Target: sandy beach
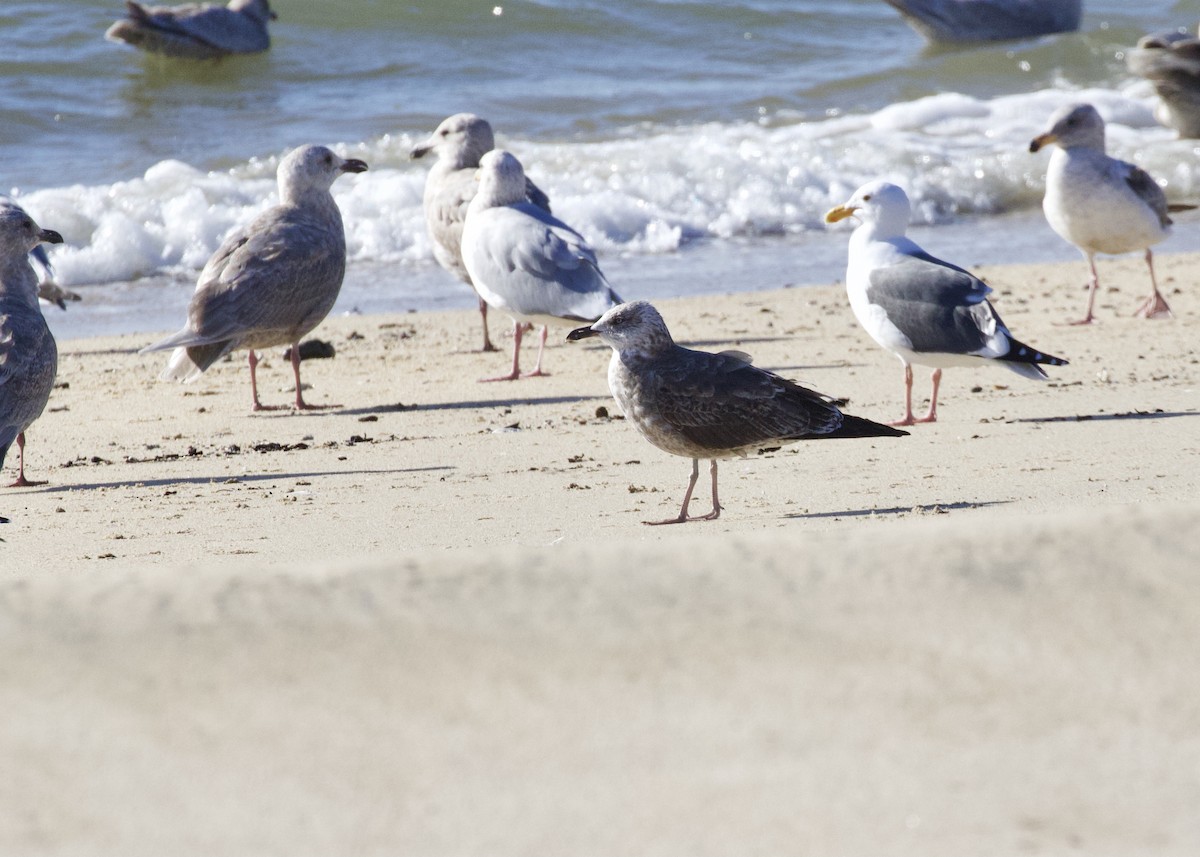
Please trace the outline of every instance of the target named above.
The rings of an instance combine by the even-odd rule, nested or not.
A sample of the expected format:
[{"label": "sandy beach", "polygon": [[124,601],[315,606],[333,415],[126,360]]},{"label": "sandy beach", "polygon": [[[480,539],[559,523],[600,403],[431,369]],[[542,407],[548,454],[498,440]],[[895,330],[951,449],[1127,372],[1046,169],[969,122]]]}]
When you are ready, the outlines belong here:
[{"label": "sandy beach", "polygon": [[[335,345],[336,358],[305,362],[306,400],[342,406],[322,413],[252,413],[244,351],[187,387],[157,382],[164,356],[135,354],[158,334],[61,342],[58,387],[28,437],[26,474],[49,484],[0,493],[0,705],[8,724],[0,733],[0,853],[25,854],[1130,854],[1185,855],[1200,852],[1200,694],[1194,678],[1200,642],[1200,385],[1198,254],[1156,258],[1160,284],[1177,317],[1156,323],[1130,317],[1148,286],[1141,258],[1103,259],[1095,326],[1062,326],[1083,312],[1085,263],[979,268],[1016,337],[1072,362],[1038,384],[998,367],[946,370],[937,422],[897,439],[807,442],[721,465],[722,518],[670,528],[642,525],[677,512],[691,464],[652,448],[622,419],[606,388],[607,348],[550,337],[544,377],[497,385],[476,382],[508,367],[507,354],[478,354],[475,312],[331,317],[313,335]],[[656,302],[677,340],[694,348],[746,350],[758,364],[847,402],[844,411],[884,422],[902,413],[901,365],[858,328],[839,285]],[[291,402],[291,368],[277,351],[258,367],[264,403]],[[928,396],[928,371],[918,367],[917,393]],[[693,511],[708,509],[703,476]]]}]

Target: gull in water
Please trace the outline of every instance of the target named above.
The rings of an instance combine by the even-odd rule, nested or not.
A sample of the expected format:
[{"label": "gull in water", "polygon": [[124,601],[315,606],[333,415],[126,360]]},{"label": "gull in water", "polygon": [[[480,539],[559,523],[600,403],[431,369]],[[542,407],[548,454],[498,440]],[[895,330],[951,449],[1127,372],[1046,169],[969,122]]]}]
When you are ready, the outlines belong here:
[{"label": "gull in water", "polygon": [[277,18],[266,0],[232,0],[225,6],[208,3],[190,3],[178,6],[145,6],[132,0],[126,0],[126,17],[112,24],[104,35],[108,40],[125,43],[150,52],[178,58],[213,59],[239,53],[253,53],[267,50],[269,46],[268,21]]},{"label": "gull in water", "polygon": [[1130,51],[1126,58],[1127,67],[1131,72],[1151,81],[1161,101],[1155,110],[1155,116],[1162,125],[1175,129],[1182,138],[1200,138],[1200,38],[1189,33],[1176,30],[1150,34],[1142,37],[1134,50]]},{"label": "gull in water", "polygon": [[[471,113],[459,113],[445,119],[428,139],[412,148],[410,156],[416,160],[432,152],[437,159],[428,174],[424,190],[423,208],[435,258],[441,266],[474,289],[474,285],[463,261],[461,245],[462,234],[468,206],[479,186],[476,175],[481,157],[494,148],[493,130],[487,121]],[[550,213],[549,198],[532,181],[526,178],[526,200]],[[483,331],[483,351],[497,351],[489,336],[487,318],[488,304],[480,295],[479,306]]]},{"label": "gull in water", "polygon": [[[647,301],[632,301],[609,310],[594,324],[574,330],[567,337],[571,342],[597,336],[613,350],[608,373],[610,390],[624,414],[650,443],[668,453],[692,459],[692,472],[678,517],[647,523],[654,525],[718,519],[721,509],[717,486],[717,459],[747,454],[805,439],[901,436],[908,433],[841,412],[831,399],[751,364],[749,355],[732,350],[714,354],[677,346],[659,312]],[[712,510],[705,516],[688,517],[688,507],[698,478],[700,458],[711,460]]]},{"label": "gull in water", "polygon": [[480,158],[479,189],[470,204],[462,235],[462,258],[478,292],[492,308],[507,312],[514,320],[513,364],[509,374],[488,380],[514,380],[522,376],[519,367],[519,351],[525,324],[542,324],[537,362],[531,376],[542,375],[542,355],[547,336],[547,324],[574,326],[581,322],[592,322],[621,301],[608,284],[598,266],[595,253],[581,235],[548,212],[527,200],[527,182],[519,159],[504,150],[493,150]]},{"label": "gull in water", "polygon": [[1088,305],[1084,317],[1072,324],[1090,324],[1094,318],[1094,303],[1099,284],[1094,255],[1100,253],[1114,255],[1143,250],[1152,286],[1151,295],[1143,301],[1135,314],[1147,318],[1165,318],[1172,314],[1157,286],[1150,247],[1168,237],[1172,221],[1168,213],[1196,208],[1191,205],[1168,205],[1164,192],[1150,174],[1136,166],[1105,154],[1105,123],[1096,109],[1090,103],[1064,106],[1051,116],[1048,130],[1033,139],[1028,149],[1035,153],[1051,143],[1058,144],[1049,161],[1043,205],[1045,216],[1054,231],[1082,252],[1090,268]]},{"label": "gull in water", "polygon": [[[910,201],[901,187],[880,180],[860,187],[845,204],[831,209],[824,217],[829,224],[855,215],[862,221],[850,237],[846,283],[851,308],[860,324],[879,345],[898,356],[905,368],[905,415],[894,426],[936,421],[938,392],[943,368],[998,363],[1025,377],[1044,381],[1048,376],[1037,364],[1066,365],[1067,361],[1043,353],[1014,339],[987,298],[991,288],[962,268],[933,257],[905,235],[911,213]],[[912,409],[913,363],[933,367],[930,407],[925,417],[915,419]]]},{"label": "gull in water", "polygon": [[30,263],[30,251],[41,242],[61,243],[62,237],[56,232],[40,228],[24,210],[12,203],[0,204],[0,468],[14,440],[20,451],[19,475],[12,487],[40,484],[26,479],[24,468],[25,431],[42,413],[52,391],[57,369],[57,350],[55,341],[43,317],[37,297],[37,276]]},{"label": "gull in water", "polygon": [[930,42],[962,42],[1022,39],[1040,35],[1078,30],[1081,21],[1082,0],[885,0],[899,12],[909,25]]},{"label": "gull in water", "polygon": [[183,329],[139,353],[175,349],[161,379],[192,382],[214,362],[234,350],[247,348],[254,411],[268,409],[260,403],[256,383],[257,349],[290,344],[297,410],[336,406],[316,406],[305,403],[301,393],[299,340],[323,320],[337,300],[345,269],[346,250],[342,217],[329,189],[341,173],[361,173],[368,168],[362,160],[342,158],[324,146],[308,145],[295,149],[280,161],[277,173],[280,202],[245,227],[232,231],[203,269],[188,308],[188,320]]}]

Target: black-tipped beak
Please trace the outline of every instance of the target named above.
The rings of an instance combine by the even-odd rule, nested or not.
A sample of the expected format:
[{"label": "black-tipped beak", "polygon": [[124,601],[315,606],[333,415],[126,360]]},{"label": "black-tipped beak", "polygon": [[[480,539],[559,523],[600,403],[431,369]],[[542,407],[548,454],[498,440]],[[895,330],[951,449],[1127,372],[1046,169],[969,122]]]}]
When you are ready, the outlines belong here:
[{"label": "black-tipped beak", "polygon": [[573,330],[568,333],[566,337],[568,341],[576,341],[600,335],[590,326],[585,326]]},{"label": "black-tipped beak", "polygon": [[1051,133],[1046,133],[1034,138],[1029,145],[1029,152],[1035,153],[1045,146],[1056,141],[1057,138]]},{"label": "black-tipped beak", "polygon": [[361,159],[347,159],[341,167],[342,172],[355,173],[361,173],[368,170],[368,165]]},{"label": "black-tipped beak", "polygon": [[39,241],[54,244],[59,244],[63,243],[63,238],[58,231],[43,229],[38,234]]},{"label": "black-tipped beak", "polygon": [[432,151],[432,146],[426,144],[422,144],[412,148],[410,151],[410,159],[419,159],[423,157],[431,151]]}]

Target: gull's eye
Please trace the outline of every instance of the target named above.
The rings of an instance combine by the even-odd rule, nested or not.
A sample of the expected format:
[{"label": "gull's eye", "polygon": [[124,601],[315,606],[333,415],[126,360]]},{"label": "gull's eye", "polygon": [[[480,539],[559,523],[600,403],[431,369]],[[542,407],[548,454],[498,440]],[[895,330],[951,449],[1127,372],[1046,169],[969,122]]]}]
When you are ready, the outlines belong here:
[{"label": "gull's eye", "polygon": [[871,194],[867,194],[862,197],[862,198],[864,202],[869,201],[873,198]]}]

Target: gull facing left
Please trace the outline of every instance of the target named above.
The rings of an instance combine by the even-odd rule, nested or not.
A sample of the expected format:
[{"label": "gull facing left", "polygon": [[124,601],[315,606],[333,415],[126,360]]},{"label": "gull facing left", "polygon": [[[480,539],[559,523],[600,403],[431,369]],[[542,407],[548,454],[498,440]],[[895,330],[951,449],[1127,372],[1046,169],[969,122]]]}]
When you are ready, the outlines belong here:
[{"label": "gull facing left", "polygon": [[[668,453],[693,459],[692,473],[678,517],[645,523],[654,525],[718,519],[721,509],[717,487],[717,460],[807,439],[900,436],[908,433],[841,412],[831,399],[751,364],[749,355],[732,350],[714,354],[677,346],[659,312],[647,301],[635,301],[612,308],[592,325],[574,330],[567,337],[570,342],[596,336],[613,349],[608,375],[611,392],[624,414],[650,443]],[[698,478],[700,458],[711,459],[712,508],[708,515],[689,517],[688,508]]]},{"label": "gull facing left", "polygon": [[[900,357],[905,373],[905,415],[895,426],[936,421],[938,392],[943,368],[998,363],[1025,377],[1045,381],[1046,373],[1036,364],[1065,365],[1067,361],[1036,350],[1013,337],[986,296],[993,290],[966,270],[931,256],[905,235],[911,214],[909,199],[901,187],[878,180],[860,187],[847,202],[830,210],[824,217],[829,224],[855,215],[862,221],[850,237],[846,283],[850,305],[859,323],[879,345]],[[912,409],[913,362],[933,367],[930,408],[924,417],[915,418]]]}]

